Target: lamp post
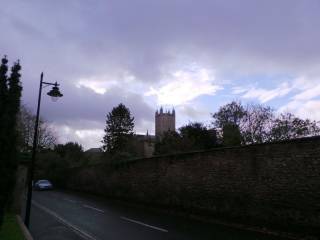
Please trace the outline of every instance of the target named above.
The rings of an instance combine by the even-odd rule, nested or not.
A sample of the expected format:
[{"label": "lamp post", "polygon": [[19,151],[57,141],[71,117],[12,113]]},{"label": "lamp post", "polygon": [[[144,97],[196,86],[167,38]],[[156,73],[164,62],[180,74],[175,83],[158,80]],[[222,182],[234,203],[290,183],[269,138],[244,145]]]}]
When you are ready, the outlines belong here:
[{"label": "lamp post", "polygon": [[41,95],[43,86],[53,85],[52,86],[54,87],[46,94],[50,96],[51,96],[52,100],[55,101],[59,98],[63,96],[64,95],[60,93],[57,82],[53,83],[45,82],[43,80],[43,73],[42,71],[40,78],[40,82],[38,100],[37,109],[36,120],[34,130],[33,146],[32,149],[31,161],[28,172],[27,185],[28,187],[25,217],[25,224],[29,229],[30,215],[31,206],[32,194],[32,188],[33,188],[32,184],[34,173],[34,169],[36,153],[37,150],[38,136],[39,115],[40,111]]}]

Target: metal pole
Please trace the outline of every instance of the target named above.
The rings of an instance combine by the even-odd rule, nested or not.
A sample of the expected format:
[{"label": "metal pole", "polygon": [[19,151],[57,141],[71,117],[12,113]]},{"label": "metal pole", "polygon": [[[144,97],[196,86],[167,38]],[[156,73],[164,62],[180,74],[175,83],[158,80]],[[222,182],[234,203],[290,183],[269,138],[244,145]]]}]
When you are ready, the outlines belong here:
[{"label": "metal pole", "polygon": [[41,97],[42,89],[43,77],[43,73],[42,71],[40,78],[40,82],[38,99],[37,112],[35,125],[34,130],[34,137],[33,142],[32,153],[31,162],[29,167],[27,183],[28,187],[27,198],[26,208],[25,217],[25,225],[29,228],[30,219],[30,215],[32,196],[32,188],[33,188],[32,184],[34,172],[34,168],[36,155],[38,138],[38,131],[39,117],[40,109]]}]

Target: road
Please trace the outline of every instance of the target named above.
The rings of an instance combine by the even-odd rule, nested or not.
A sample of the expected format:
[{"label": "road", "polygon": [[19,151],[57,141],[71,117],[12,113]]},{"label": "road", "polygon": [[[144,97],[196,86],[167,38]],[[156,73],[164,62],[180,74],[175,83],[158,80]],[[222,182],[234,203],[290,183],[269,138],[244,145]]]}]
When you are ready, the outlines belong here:
[{"label": "road", "polygon": [[195,239],[199,240],[204,239],[220,239],[227,240],[244,239],[248,240],[259,239],[265,240],[278,239],[273,237],[250,232],[246,232],[221,226],[204,223],[178,217],[169,216],[166,214],[150,212],[141,207],[131,207],[125,204],[88,195],[70,192],[52,191],[34,191],[31,213],[30,231],[35,240],[123,240],[139,240],[143,239],[162,240],[176,240],[180,239],[187,240]]}]

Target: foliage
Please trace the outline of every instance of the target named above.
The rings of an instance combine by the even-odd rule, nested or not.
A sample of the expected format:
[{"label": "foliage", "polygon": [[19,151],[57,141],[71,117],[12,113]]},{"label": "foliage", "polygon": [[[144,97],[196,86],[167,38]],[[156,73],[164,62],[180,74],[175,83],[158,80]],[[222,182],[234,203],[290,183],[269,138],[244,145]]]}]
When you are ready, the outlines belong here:
[{"label": "foliage", "polygon": [[281,114],[279,117],[274,120],[273,125],[271,131],[270,140],[273,141],[285,140],[297,138],[301,137],[318,135],[320,131],[320,129],[315,121],[312,121],[308,119],[304,120],[297,117],[290,113],[284,113],[286,114]]},{"label": "foliage", "polygon": [[262,143],[268,141],[270,138],[271,130],[274,119],[274,110],[270,107],[257,104],[248,104],[245,109],[245,114],[243,118],[240,131],[241,131],[242,139],[243,143],[245,144]]},{"label": "foliage", "polygon": [[181,137],[177,132],[173,131],[168,131],[164,132],[161,139],[158,139],[155,145],[155,153],[156,155],[161,154],[171,154],[179,152],[181,152]]},{"label": "foliage", "polygon": [[133,135],[134,121],[134,117],[132,117],[129,109],[124,105],[121,102],[118,106],[113,108],[112,111],[107,114],[106,121],[105,135],[103,138],[103,150],[112,155],[121,152],[130,152],[129,146]]},{"label": "foliage", "polygon": [[242,137],[241,134],[239,127],[240,126],[230,123],[224,125],[222,130],[223,136],[222,142],[224,146],[237,146],[241,144]]},{"label": "foliage", "polygon": [[54,150],[54,152],[58,154],[60,158],[62,158],[65,163],[66,166],[64,167],[73,167],[81,165],[85,162],[85,158],[83,148],[79,143],[73,142],[68,142],[65,144],[61,144],[55,145]]},{"label": "foliage", "polygon": [[56,187],[65,187],[65,183],[69,175],[68,172],[70,168],[82,166],[86,163],[86,158],[81,145],[75,142],[67,142],[69,143],[55,145],[53,150],[51,149],[43,149],[38,153],[36,163],[36,167],[35,178],[38,179],[42,179],[42,178],[51,180]]},{"label": "foliage", "polygon": [[48,149],[44,150],[43,150],[37,154],[36,166],[35,179],[49,179],[53,183],[55,187],[64,187],[64,183],[67,182],[68,174],[68,168],[70,167],[70,163],[66,158],[62,158],[58,153],[52,150]]},{"label": "foliage", "polygon": [[[26,106],[22,105],[19,112],[17,126],[19,134],[19,148],[23,151],[28,151],[32,149],[33,140],[34,134],[34,127],[36,119],[36,116],[32,114],[32,113]],[[38,149],[49,149],[53,148],[56,143],[56,139],[54,131],[52,130],[44,120],[40,118],[39,122],[38,139]]]},{"label": "foliage", "polygon": [[224,145],[229,146],[240,145],[242,140],[241,130],[241,126],[244,119],[246,115],[246,111],[240,102],[232,101],[232,102],[223,106],[219,108],[218,112],[212,114],[213,119],[214,119],[213,123],[216,128],[220,130],[220,136],[222,133],[222,141]]},{"label": "foliage", "polygon": [[221,129],[226,125],[233,125],[240,126],[241,123],[246,113],[245,109],[244,108],[240,102],[232,101],[232,102],[221,107],[219,109],[217,113],[211,114],[214,119],[214,126]]},{"label": "foliage", "polygon": [[79,143],[75,142],[68,142],[64,144],[59,144],[55,145],[54,150],[56,152],[62,157],[64,157],[69,154],[76,154],[83,153],[83,148]]},{"label": "foliage", "polygon": [[276,117],[273,109],[269,107],[258,104],[249,104],[244,106],[239,102],[234,101],[229,104],[222,106],[216,113],[212,114],[214,126],[218,128],[222,137],[222,141],[224,145],[229,146],[244,144],[262,143],[271,141],[275,141],[291,139],[302,137],[318,135],[320,130],[316,122],[308,119],[302,119],[297,117],[290,113],[282,114]]},{"label": "foliage", "polygon": [[7,214],[4,218],[4,222],[2,227],[0,230],[0,239],[7,240],[23,240],[25,239],[20,227],[19,226],[16,219],[15,215],[11,214]]},{"label": "foliage", "polygon": [[8,205],[8,200],[11,196],[15,181],[15,173],[18,161],[17,148],[17,136],[18,136],[16,127],[17,117],[20,107],[20,101],[22,88],[20,81],[20,73],[21,67],[19,62],[15,62],[12,67],[10,77],[7,76],[8,67],[7,65],[8,61],[5,56],[1,61],[0,70],[0,150],[1,154],[0,163],[0,173],[1,177],[0,186],[0,224],[1,226],[4,207]]},{"label": "foliage", "polygon": [[166,154],[192,151],[209,149],[217,146],[217,141],[216,132],[214,129],[208,130],[202,123],[194,122],[195,123],[190,123],[186,125],[179,128],[179,132],[169,131],[165,132],[161,139],[158,139],[155,146],[155,154]]},{"label": "foliage", "polygon": [[192,150],[200,150],[209,149],[215,147],[217,144],[217,139],[216,132],[214,129],[208,130],[203,124],[198,122],[193,122],[195,123],[190,123],[178,129],[182,140],[181,149],[185,151]]}]

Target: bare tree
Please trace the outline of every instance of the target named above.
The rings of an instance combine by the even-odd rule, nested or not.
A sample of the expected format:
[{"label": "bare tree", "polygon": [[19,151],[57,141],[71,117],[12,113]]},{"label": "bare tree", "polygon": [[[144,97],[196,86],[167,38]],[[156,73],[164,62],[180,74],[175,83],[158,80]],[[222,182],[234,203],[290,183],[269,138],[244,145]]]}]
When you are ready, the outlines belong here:
[{"label": "bare tree", "polygon": [[274,117],[274,111],[271,107],[258,104],[248,104],[245,109],[245,114],[242,120],[241,129],[242,134],[243,138],[243,142],[246,144],[261,143],[268,141],[273,123]]},{"label": "bare tree", "polygon": [[[23,105],[20,110],[19,114],[18,115],[18,129],[20,141],[19,140],[21,150],[25,151],[29,151],[32,148],[34,132],[34,128],[36,117],[32,113],[27,107]],[[48,123],[41,118],[40,119],[39,124],[38,143],[38,147],[41,148],[53,148],[56,143],[56,138],[55,134],[53,130]]]},{"label": "bare tree", "polygon": [[272,141],[276,141],[292,139],[311,136],[319,135],[320,131],[320,129],[316,121],[312,121],[308,119],[301,119],[297,117],[290,113],[283,113],[278,117],[274,120],[270,136],[270,140]]},{"label": "bare tree", "polygon": [[274,111],[271,107],[258,104],[249,104],[244,106],[239,102],[234,101],[219,108],[219,111],[211,115],[214,119],[213,124],[220,132],[224,145],[233,145],[246,144],[262,143],[272,141],[277,141],[319,135],[320,129],[317,122],[306,119],[299,118],[290,113],[283,113],[276,117]]}]

